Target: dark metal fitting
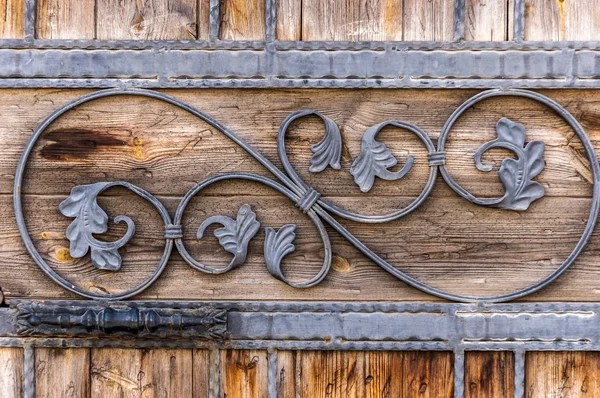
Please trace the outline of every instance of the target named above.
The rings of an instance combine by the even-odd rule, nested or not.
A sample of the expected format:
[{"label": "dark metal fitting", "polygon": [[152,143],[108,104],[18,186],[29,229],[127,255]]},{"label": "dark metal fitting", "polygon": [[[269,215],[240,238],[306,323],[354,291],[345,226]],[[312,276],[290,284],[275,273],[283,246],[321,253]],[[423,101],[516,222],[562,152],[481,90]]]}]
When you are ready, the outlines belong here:
[{"label": "dark metal fitting", "polygon": [[321,195],[317,191],[310,187],[303,195],[296,204],[296,205],[303,213],[307,213],[317,201]]},{"label": "dark metal fitting", "polygon": [[167,239],[179,239],[183,238],[183,233],[181,225],[176,225],[170,224],[165,227],[164,238]]},{"label": "dark metal fitting", "polygon": [[446,161],[446,153],[444,152],[430,152],[428,155],[428,162],[429,166],[436,166],[445,165]]}]

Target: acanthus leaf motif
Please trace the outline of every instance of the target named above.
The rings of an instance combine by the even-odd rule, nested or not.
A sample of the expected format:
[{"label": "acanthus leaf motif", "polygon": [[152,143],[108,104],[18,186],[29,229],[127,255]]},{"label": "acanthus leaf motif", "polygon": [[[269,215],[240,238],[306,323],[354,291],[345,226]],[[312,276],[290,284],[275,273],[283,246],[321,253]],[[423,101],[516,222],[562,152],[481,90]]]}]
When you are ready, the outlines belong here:
[{"label": "acanthus leaf motif", "polygon": [[108,214],[97,204],[97,196],[105,189],[109,187],[112,183],[105,182],[78,186],[72,188],[70,196],[59,205],[59,210],[64,216],[75,218],[66,230],[66,236],[70,243],[70,255],[75,258],[83,258],[90,250],[92,265],[97,268],[105,270],[116,271],[120,269],[122,262],[118,249],[125,245],[131,238],[135,231],[135,225],[129,217],[119,216],[114,219],[115,223],[125,222],[127,226],[127,232],[122,238],[113,242],[98,241],[93,235],[105,233],[108,228]]},{"label": "acanthus leaf motif", "polygon": [[388,147],[375,139],[376,136],[382,128],[389,124],[393,124],[393,121],[388,121],[373,126],[368,129],[363,136],[362,141],[361,153],[352,164],[350,172],[354,177],[354,181],[359,187],[362,192],[367,192],[373,187],[376,176],[385,180],[398,180],[408,173],[412,167],[414,160],[413,156],[408,156],[405,164],[400,171],[393,172],[387,169],[394,166],[399,163]]},{"label": "acanthus leaf motif", "polygon": [[545,192],[543,186],[538,182],[532,180],[546,167],[543,158],[545,146],[544,141],[534,140],[525,145],[525,129],[523,125],[506,118],[501,118],[497,123],[496,128],[497,138],[482,145],[475,153],[475,161],[478,169],[487,172],[492,170],[491,165],[485,165],[481,163],[481,157],[483,153],[492,148],[502,148],[510,150],[517,155],[517,159],[507,158],[502,160],[498,175],[505,188],[505,195],[492,205],[496,207],[521,211],[527,210],[532,202],[543,197]]},{"label": "acanthus leaf motif", "polygon": [[280,280],[285,281],[285,278],[281,270],[281,263],[284,257],[295,250],[295,245],[293,244],[296,234],[295,235],[296,225],[294,224],[287,224],[276,230],[271,227],[265,227],[264,256],[267,269],[273,276]]},{"label": "acanthus leaf motif", "polygon": [[239,209],[235,221],[230,217],[221,215],[213,216],[208,218],[202,222],[198,229],[197,234],[198,239],[202,238],[207,227],[213,223],[221,224],[223,227],[215,229],[214,234],[218,239],[221,246],[228,252],[234,256],[228,268],[237,266],[242,264],[246,261],[247,253],[248,243],[256,234],[260,227],[260,223],[256,220],[256,215],[252,210],[250,205],[244,204]]},{"label": "acanthus leaf motif", "polygon": [[317,143],[310,146],[311,150],[313,153],[310,160],[311,165],[308,170],[313,173],[319,173],[329,166],[330,166],[334,169],[341,169],[340,161],[342,148],[342,140],[340,131],[336,123],[332,120],[326,117],[322,116],[325,126],[325,136]]}]

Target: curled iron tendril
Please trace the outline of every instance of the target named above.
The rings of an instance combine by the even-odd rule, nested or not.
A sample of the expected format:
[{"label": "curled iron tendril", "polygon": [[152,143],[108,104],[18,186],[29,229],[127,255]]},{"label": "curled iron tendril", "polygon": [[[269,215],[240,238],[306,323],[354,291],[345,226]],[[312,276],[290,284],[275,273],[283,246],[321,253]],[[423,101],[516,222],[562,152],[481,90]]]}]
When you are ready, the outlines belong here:
[{"label": "curled iron tendril", "polygon": [[[185,249],[181,224],[183,214],[190,200],[207,186],[226,179],[241,179],[253,181],[269,186],[287,197],[312,220],[320,235],[324,247],[323,264],[318,274],[306,281],[295,282],[288,279],[281,270],[282,260],[295,250],[296,224],[286,224],[277,229],[271,226],[265,227],[264,256],[266,266],[271,275],[292,286],[300,288],[313,286],[321,282],[330,270],[332,254],[329,238],[322,221],[327,223],[376,264],[403,282],[432,295],[449,300],[471,302],[495,302],[511,300],[537,291],[555,279],[571,265],[590,237],[600,208],[600,167],[589,139],[578,122],[561,106],[543,95],[525,90],[485,91],[464,102],[449,118],[443,128],[436,147],[426,133],[413,124],[394,120],[380,123],[367,129],[363,137],[361,152],[349,170],[363,193],[374,187],[376,177],[388,180],[398,180],[409,172],[415,160],[410,155],[401,170],[395,172],[388,170],[398,162],[386,145],[375,140],[380,129],[389,125],[409,131],[419,138],[428,151],[429,178],[421,194],[406,207],[384,215],[366,215],[349,211],[330,202],[303,181],[289,162],[285,147],[285,137],[291,123],[298,118],[311,115],[319,117],[325,125],[325,136],[311,147],[313,154],[309,171],[317,173],[328,167],[341,169],[342,138],[339,128],[331,119],[311,109],[293,112],[282,122],[277,139],[279,157],[285,172],[279,169],[258,151],[216,120],[184,102],[159,92],[137,89],[114,89],[87,94],[57,110],[41,123],[27,144],[17,168],[14,195],[17,223],[27,249],[41,269],[61,286],[83,296],[98,299],[124,299],[139,293],[152,284],[163,271],[174,244],[185,261],[198,270],[208,273],[224,273],[246,262],[249,243],[260,228],[260,223],[249,205],[242,205],[235,219],[224,215],[210,216],[199,225],[197,237],[201,240],[208,226],[215,223],[223,225],[214,232],[223,248],[234,256],[228,265],[222,268],[209,267],[194,259]],[[583,143],[592,167],[594,182],[593,204],[585,231],[571,254],[555,272],[532,285],[516,291],[495,296],[465,296],[444,291],[428,285],[399,270],[370,249],[343,226],[333,215],[360,222],[374,223],[391,221],[400,218],[416,209],[430,193],[439,170],[447,184],[458,194],[476,204],[525,211],[533,201],[544,196],[544,188],[533,179],[544,169],[544,142],[532,141],[525,145],[525,127],[504,117],[496,125],[497,138],[482,145],[474,154],[475,165],[479,170],[489,172],[493,168],[482,163],[482,154],[493,148],[505,148],[515,153],[517,159],[505,158],[498,173],[506,191],[501,198],[484,199],[476,198],[455,181],[446,168],[444,147],[451,128],[464,111],[483,99],[505,95],[531,98],[551,108],[572,127]],[[177,208],[173,221],[162,204],[151,194],[127,182],[107,182],[74,187],[70,196],[58,207],[63,215],[75,218],[67,230],[73,257],[83,257],[91,250],[92,265],[101,269],[118,270],[121,265],[119,250],[132,238],[135,228],[133,221],[125,216],[116,217],[114,222],[125,222],[128,230],[123,237],[113,242],[101,242],[92,235],[106,232],[108,216],[97,204],[96,198],[103,190],[116,185],[124,186],[148,201],[160,212],[165,226],[165,250],[158,266],[149,278],[133,289],[117,293],[94,293],[74,285],[52,270],[36,249],[27,230],[21,207],[21,187],[26,163],[34,145],[45,130],[56,118],[78,105],[96,99],[114,95],[136,95],[158,99],[184,109],[218,130],[246,151],[274,175],[277,181],[259,175],[239,172],[212,176],[201,182],[187,192]]]}]

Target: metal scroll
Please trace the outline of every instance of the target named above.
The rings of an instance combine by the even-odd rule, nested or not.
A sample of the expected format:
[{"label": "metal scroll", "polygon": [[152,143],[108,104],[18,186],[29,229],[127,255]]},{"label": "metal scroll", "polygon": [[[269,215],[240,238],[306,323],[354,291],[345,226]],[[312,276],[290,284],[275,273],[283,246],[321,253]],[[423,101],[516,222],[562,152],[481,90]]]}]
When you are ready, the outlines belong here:
[{"label": "metal scroll", "polygon": [[[580,124],[565,108],[542,94],[525,90],[488,90],[474,96],[457,108],[444,125],[436,147],[429,136],[417,126],[406,122],[393,120],[380,123],[366,130],[362,140],[361,152],[352,165],[350,172],[361,191],[366,192],[381,179],[398,180],[410,172],[414,160],[412,156],[401,159],[402,167],[397,172],[389,169],[400,162],[385,144],[377,139],[378,132],[387,125],[410,131],[420,139],[428,152],[429,176],[424,189],[409,205],[388,214],[368,215],[353,212],[332,203],[303,181],[295,171],[287,156],[284,137],[293,120],[309,115],[316,115],[324,122],[325,132],[322,140],[312,146],[310,172],[317,173],[329,167],[339,169],[343,138],[336,123],[317,111],[303,110],[292,113],[282,122],[277,138],[278,152],[284,171],[280,170],[260,152],[215,119],[188,104],[166,94],[144,89],[107,89],[85,95],[59,108],[39,125],[26,145],[16,171],[14,190],[14,206],[18,227],[27,249],[34,260],[51,279],[64,288],[88,298],[114,300],[132,297],[150,286],[160,275],[166,266],[174,245],[185,261],[197,270],[208,273],[224,273],[245,263],[248,244],[260,228],[265,227],[264,255],[266,267],[272,276],[294,287],[307,288],[318,284],[326,277],[331,265],[332,249],[324,224],[328,224],[371,260],[403,282],[431,295],[459,302],[498,302],[512,300],[532,293],[551,283],[571,265],[586,244],[593,230],[600,206],[600,167],[591,142]],[[544,188],[535,179],[545,166],[543,158],[545,146],[541,140],[528,141],[525,126],[505,118],[498,119],[496,126],[497,138],[482,145],[474,155],[475,166],[482,171],[491,171],[491,167],[480,162],[482,154],[492,148],[499,147],[513,151],[516,157],[503,159],[498,175],[505,189],[503,197],[489,199],[477,198],[456,182],[445,166],[445,145],[453,125],[465,111],[483,99],[498,96],[512,96],[530,98],[550,108],[568,123],[582,142],[591,166],[593,178],[593,199],[586,227],[579,241],[565,261],[549,275],[531,286],[505,294],[493,296],[469,296],[451,293],[433,287],[414,278],[391,265],[347,230],[333,215],[362,223],[382,223],[398,219],[412,212],[427,198],[433,187],[439,170],[445,182],[459,195],[477,205],[524,211],[534,202],[544,197]],[[277,180],[259,175],[241,172],[214,175],[199,183],[184,196],[173,218],[157,198],[135,185],[121,181],[105,182],[74,187],[69,197],[61,203],[59,210],[65,216],[74,219],[66,231],[72,257],[82,257],[90,254],[93,267],[115,272],[122,266],[119,251],[135,233],[135,222],[124,214],[116,217],[114,222],[124,222],[128,229],[123,237],[113,242],[98,241],[93,235],[106,232],[108,216],[96,201],[98,195],[111,186],[123,186],[150,202],[160,214],[164,223],[165,248],[160,261],[150,277],[131,290],[114,294],[102,294],[86,290],[71,283],[52,269],[42,257],[33,244],[24,219],[21,200],[21,188],[25,169],[34,145],[49,125],[61,115],[79,105],[100,98],[118,95],[131,95],[155,98],[185,110],[212,126],[237,144],[270,171]],[[229,264],[221,268],[210,267],[199,262],[186,250],[180,223],[189,201],[209,185],[227,179],[251,180],[271,187],[287,197],[312,220],[320,235],[324,248],[324,260],[321,270],[309,280],[293,283],[282,273],[281,264],[284,257],[295,250],[296,225],[287,224],[277,230],[270,226],[262,226],[249,204],[243,205],[234,218],[226,215],[213,215],[198,225],[197,238],[201,240],[208,225],[219,224],[214,233],[222,247],[233,256]]]}]

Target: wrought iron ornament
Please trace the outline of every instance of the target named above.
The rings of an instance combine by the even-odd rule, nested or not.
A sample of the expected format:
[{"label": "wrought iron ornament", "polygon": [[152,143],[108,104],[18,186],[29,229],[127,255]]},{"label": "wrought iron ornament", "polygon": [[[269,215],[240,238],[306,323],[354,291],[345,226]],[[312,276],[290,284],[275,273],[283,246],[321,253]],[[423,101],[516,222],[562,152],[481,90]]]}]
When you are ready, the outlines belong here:
[{"label": "wrought iron ornament", "polygon": [[[277,136],[278,154],[285,172],[278,168],[261,153],[216,120],[188,104],[165,94],[144,89],[108,89],[85,95],[61,107],[42,122],[28,142],[17,167],[14,190],[14,204],[18,227],[29,253],[46,274],[64,288],[86,297],[97,299],[123,299],[133,296],[147,288],[160,276],[166,265],[174,244],[185,261],[197,270],[214,274],[224,273],[245,263],[249,242],[262,226],[248,203],[242,206],[234,218],[227,215],[213,215],[198,225],[197,238],[202,239],[208,226],[212,224],[222,225],[214,233],[222,247],[233,256],[228,265],[220,268],[210,267],[197,261],[185,248],[181,224],[183,214],[190,200],[210,184],[227,179],[241,179],[259,182],[277,190],[295,203],[297,207],[311,219],[319,232],[324,248],[324,260],[321,270],[312,278],[299,282],[289,281],[280,269],[284,257],[295,250],[296,225],[266,226],[264,248],[265,264],[272,276],[294,287],[303,288],[314,286],[324,279],[331,266],[331,246],[323,221],[330,225],[371,260],[400,280],[431,295],[450,300],[468,302],[500,302],[522,297],[540,289],[554,280],[572,264],[587,242],[593,230],[600,206],[600,167],[590,140],[579,123],[566,109],[546,96],[527,90],[488,90],[474,96],[457,108],[444,125],[436,147],[426,133],[413,124],[394,120],[386,121],[368,128],[363,137],[361,153],[353,163],[350,172],[361,191],[367,192],[377,184],[377,179],[398,180],[410,172],[414,159],[411,155],[403,160],[403,167],[398,171],[390,171],[398,162],[388,147],[375,138],[384,126],[392,126],[412,132],[422,141],[428,152],[429,178],[423,190],[408,206],[386,214],[372,216],[349,211],[332,203],[303,181],[290,163],[286,152],[285,139],[288,128],[293,121],[304,116],[315,115],[323,121],[326,132],[321,140],[313,145],[309,171],[317,174],[329,167],[339,170],[342,146],[342,136],[335,122],[315,110],[302,110],[292,113],[282,123]],[[517,159],[507,158],[502,161],[498,174],[506,190],[500,198],[477,198],[457,183],[445,167],[445,144],[453,125],[464,111],[484,99],[497,96],[513,96],[533,99],[552,109],[568,123],[582,142],[591,165],[594,183],[592,204],[585,230],[571,254],[554,272],[531,286],[505,294],[493,296],[466,296],[447,292],[428,285],[399,270],[372,251],[335,219],[333,215],[358,222],[379,223],[396,220],[415,210],[428,196],[436,180],[438,169],[446,183],[461,196],[477,205],[524,211],[535,201],[543,197],[544,189],[535,179],[544,168],[544,142],[535,140],[527,142],[525,126],[505,118],[498,120],[496,126],[497,138],[482,145],[474,154],[475,167],[488,173],[493,168],[481,162],[482,155],[491,148],[505,148],[515,153]],[[69,197],[58,207],[63,216],[74,218],[67,231],[72,257],[80,258],[90,253],[93,267],[116,272],[121,266],[120,248],[127,244],[135,232],[135,222],[122,214],[114,221],[127,223],[127,233],[115,242],[101,242],[92,235],[106,232],[108,216],[95,200],[101,192],[113,186],[123,186],[150,202],[161,215],[165,226],[165,249],[159,264],[150,277],[131,290],[115,294],[95,293],[74,285],[52,270],[36,249],[29,235],[22,212],[21,187],[25,168],[33,147],[48,126],[61,115],[79,105],[100,98],[118,95],[134,95],[155,98],[184,109],[214,127],[241,147],[271,172],[278,181],[259,175],[240,172],[220,174],[207,178],[188,191],[178,206],[173,219],[159,200],[148,192],[128,182],[105,182],[74,187]]]}]

